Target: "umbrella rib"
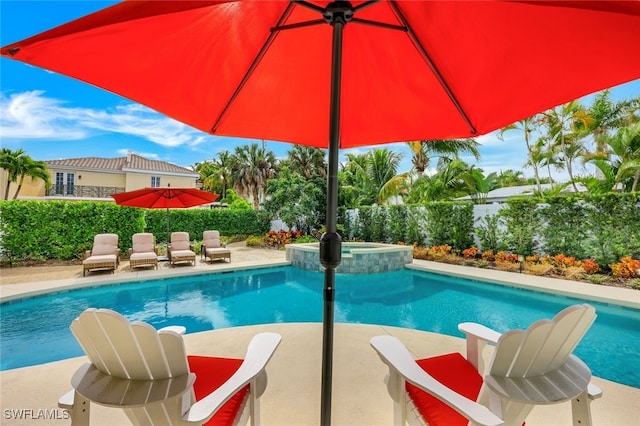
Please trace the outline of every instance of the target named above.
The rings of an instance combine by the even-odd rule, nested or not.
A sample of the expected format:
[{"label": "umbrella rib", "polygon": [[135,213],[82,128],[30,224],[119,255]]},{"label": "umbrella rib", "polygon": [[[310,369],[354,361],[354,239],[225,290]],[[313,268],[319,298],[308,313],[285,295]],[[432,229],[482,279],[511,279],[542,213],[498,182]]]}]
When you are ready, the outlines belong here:
[{"label": "umbrella rib", "polygon": [[323,19],[317,19],[319,20],[315,20],[293,24],[286,25],[274,27],[270,30],[273,32],[281,31],[285,30],[301,28],[321,24],[326,24],[326,21]]},{"label": "umbrella rib", "polygon": [[411,39],[416,46],[419,52],[434,74],[463,119],[467,124],[472,134],[476,134],[477,131],[445,80],[431,59],[422,43],[418,39],[408,23],[407,19],[405,17],[394,0],[390,0],[389,3],[402,23]]},{"label": "umbrella rib", "polygon": [[[219,115],[211,129],[211,133],[215,133],[221,121],[227,113],[233,103],[248,81],[251,76],[266,53],[268,49],[273,42],[278,33],[279,32],[272,29],[269,36],[256,56],[234,92]],[[289,3],[276,24],[276,28],[280,26],[289,16],[294,6],[294,3]]]}]

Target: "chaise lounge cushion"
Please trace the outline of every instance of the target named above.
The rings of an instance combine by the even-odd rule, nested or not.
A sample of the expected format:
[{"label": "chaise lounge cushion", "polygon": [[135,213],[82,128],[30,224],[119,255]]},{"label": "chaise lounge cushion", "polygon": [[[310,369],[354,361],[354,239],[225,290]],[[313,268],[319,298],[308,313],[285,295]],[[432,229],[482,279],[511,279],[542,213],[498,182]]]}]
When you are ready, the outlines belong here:
[{"label": "chaise lounge cushion", "polygon": [[94,237],[94,241],[93,246],[91,252],[91,256],[108,255],[115,255],[115,249],[118,243],[118,236],[115,234],[99,234]]}]

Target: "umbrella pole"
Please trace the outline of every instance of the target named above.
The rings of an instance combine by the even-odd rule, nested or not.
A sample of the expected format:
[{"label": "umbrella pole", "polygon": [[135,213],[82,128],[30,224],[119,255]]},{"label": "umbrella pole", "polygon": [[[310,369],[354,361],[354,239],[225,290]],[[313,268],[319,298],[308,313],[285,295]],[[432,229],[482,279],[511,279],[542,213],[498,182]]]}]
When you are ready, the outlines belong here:
[{"label": "umbrella pole", "polygon": [[169,209],[167,206],[166,213],[166,222],[167,240],[167,244],[166,242],[167,248],[167,257],[168,255],[168,248],[170,241],[170,214]]},{"label": "umbrella pole", "polygon": [[321,236],[319,254],[320,262],[325,269],[323,298],[324,298],[321,402],[321,425],[331,425],[333,346],[335,283],[335,274],[341,260],[341,238],[337,231],[338,178],[337,177],[340,142],[340,103],[342,59],[342,42],[343,28],[347,21],[347,15],[351,10],[351,4],[344,2],[335,2],[327,6],[327,12],[324,16],[333,27],[331,87],[327,189],[326,232]]}]

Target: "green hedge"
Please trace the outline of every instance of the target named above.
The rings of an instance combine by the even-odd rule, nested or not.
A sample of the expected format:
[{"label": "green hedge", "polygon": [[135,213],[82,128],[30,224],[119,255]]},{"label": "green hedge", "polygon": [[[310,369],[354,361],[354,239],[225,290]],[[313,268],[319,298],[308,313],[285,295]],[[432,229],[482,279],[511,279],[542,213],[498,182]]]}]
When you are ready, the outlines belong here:
[{"label": "green hedge", "polygon": [[462,250],[473,244],[473,204],[466,202],[438,202],[420,206],[395,205],[385,206],[366,206],[358,208],[357,213],[348,222],[349,238],[366,241],[393,243],[402,242],[409,245],[417,244],[424,245],[426,241],[431,245],[449,244],[457,250]]},{"label": "green hedge", "polygon": [[601,195],[575,194],[569,196],[549,197],[542,202],[533,198],[513,198],[508,200],[497,215],[486,217],[474,226],[473,206],[469,203],[449,202],[437,202],[419,206],[366,206],[344,215],[348,238],[365,241],[384,242],[400,242],[429,246],[447,244],[460,251],[473,245],[473,233],[477,236],[482,249],[507,250],[521,255],[542,254],[554,255],[560,253],[580,259],[593,258],[603,267],[627,255],[640,259],[640,193],[631,193],[613,193]]},{"label": "green hedge", "polygon": [[[243,209],[169,209],[169,233],[182,231],[189,232],[191,240],[202,240],[202,233],[206,230],[219,230],[222,236],[235,235],[264,235],[270,230],[270,219],[259,211]],[[167,210],[146,210],[146,232],[151,232],[155,235],[158,242],[167,242],[168,238],[167,227]]]},{"label": "green hedge", "polygon": [[[10,250],[14,260],[31,260],[42,261],[50,259],[65,260],[80,259],[84,257],[85,251],[91,248],[94,235],[102,233],[116,233],[119,237],[119,246],[124,254],[131,246],[132,235],[139,232],[153,232],[158,242],[167,242],[166,223],[166,210],[152,210],[118,206],[112,203],[81,201],[30,201],[14,200],[0,202],[0,246],[3,254]],[[216,229],[223,235],[262,235],[270,230],[270,219],[253,210],[203,209],[193,209],[179,210],[170,210],[170,231],[189,231],[191,240],[201,240],[203,230]]]}]

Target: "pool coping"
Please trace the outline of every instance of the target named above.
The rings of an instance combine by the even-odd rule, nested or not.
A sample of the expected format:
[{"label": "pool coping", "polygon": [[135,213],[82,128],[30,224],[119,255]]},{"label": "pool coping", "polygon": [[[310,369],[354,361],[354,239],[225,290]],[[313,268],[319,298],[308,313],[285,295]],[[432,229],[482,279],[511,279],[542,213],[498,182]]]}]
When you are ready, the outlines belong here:
[{"label": "pool coping", "polygon": [[178,277],[193,276],[224,273],[254,269],[272,268],[282,266],[290,266],[292,262],[284,261],[265,260],[267,261],[255,261],[243,263],[229,263],[222,265],[216,265],[215,270],[208,265],[197,265],[193,267],[182,266],[165,270],[149,270],[135,271],[105,276],[85,277],[57,280],[0,285],[0,304],[15,302],[40,296],[50,294],[60,293],[79,289],[121,284],[158,279],[168,279]]},{"label": "pool coping", "polygon": [[405,266],[409,269],[459,277],[477,281],[484,282],[556,295],[569,297],[609,304],[640,310],[640,291],[626,288],[599,285],[576,281],[566,280],[555,278],[488,269],[414,259],[413,263]]}]

